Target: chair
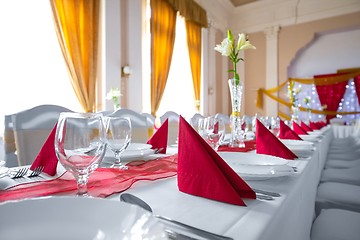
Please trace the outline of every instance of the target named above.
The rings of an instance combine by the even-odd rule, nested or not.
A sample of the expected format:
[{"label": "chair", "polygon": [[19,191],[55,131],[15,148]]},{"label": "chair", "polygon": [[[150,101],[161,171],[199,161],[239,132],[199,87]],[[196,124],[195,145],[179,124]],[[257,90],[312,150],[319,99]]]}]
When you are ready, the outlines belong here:
[{"label": "chair", "polygon": [[148,131],[148,136],[151,137],[153,135],[155,126],[155,120],[156,120],[154,116],[152,114],[148,113],[141,113],[141,115],[146,116],[148,125],[149,126]]},{"label": "chair", "polygon": [[149,137],[149,127],[150,127],[147,120],[147,117],[142,115],[139,113],[129,109],[119,109],[114,112],[107,116],[129,117],[128,118],[130,119],[132,127],[132,137],[131,142],[141,143],[145,143],[148,141]]},{"label": "chair", "polygon": [[5,115],[4,120],[4,134],[3,139],[4,155],[4,159],[6,163],[5,165],[8,167],[14,167],[19,166],[18,158],[17,157],[16,152],[16,148],[14,132],[13,128],[12,115]]},{"label": "chair", "polygon": [[180,115],[175,112],[171,111],[167,111],[161,116],[160,117],[160,121],[162,125],[168,118],[168,145],[176,144],[178,139],[178,138]]},{"label": "chair", "polygon": [[19,165],[29,165],[33,162],[48,136],[56,124],[58,119],[61,112],[71,112],[68,108],[56,105],[39,105],[39,106],[16,113],[12,115],[12,119],[17,153]]},{"label": "chair", "polygon": [[351,211],[360,212],[360,186],[348,184],[333,182],[327,182],[319,184],[315,204],[315,209],[316,215],[319,215],[322,209],[326,209],[335,208],[347,210]]},{"label": "chair", "polygon": [[346,210],[338,209],[327,209],[321,211],[320,215],[316,218],[313,224],[311,231],[311,240],[340,240],[338,239],[346,240],[350,240],[359,239],[360,233],[360,213]]},{"label": "chair", "polygon": [[204,119],[205,117],[199,113],[195,113],[190,119],[189,122],[190,120],[190,124],[193,128],[197,129],[198,128],[198,124],[200,119]]}]

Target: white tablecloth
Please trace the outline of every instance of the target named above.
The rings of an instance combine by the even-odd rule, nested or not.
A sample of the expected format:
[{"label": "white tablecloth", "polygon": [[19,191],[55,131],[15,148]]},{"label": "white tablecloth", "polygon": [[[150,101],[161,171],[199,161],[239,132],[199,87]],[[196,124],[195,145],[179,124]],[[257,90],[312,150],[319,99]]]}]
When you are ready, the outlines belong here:
[{"label": "white tablecloth", "polygon": [[[136,182],[127,192],[131,193],[145,200],[152,207],[155,214],[163,215],[190,225],[216,233],[232,237],[235,239],[244,239],[249,240],[254,239],[303,240],[310,239],[310,232],[314,214],[316,192],[321,172],[325,163],[328,149],[331,140],[334,135],[330,128],[324,135],[320,142],[316,142],[316,149],[308,159],[290,161],[289,163],[298,168],[298,172],[291,176],[275,178],[269,180],[257,181],[247,181],[250,186],[265,190],[279,192],[282,196],[272,201],[256,200],[245,200],[247,207],[228,204],[199,197],[183,193],[178,190],[176,177],[151,182],[147,181]],[[119,201],[119,194],[115,194],[109,197],[109,200]],[[208,180],[211,181],[211,175]],[[4,177],[0,182],[4,181]]]},{"label": "white tablecloth", "polygon": [[[263,181],[248,181],[250,186],[266,190],[279,192],[282,196],[273,201],[255,200],[246,200],[247,207],[238,206],[219,202],[186,194],[179,191],[177,187],[177,181],[176,177],[153,182],[138,182],[132,188],[127,191],[147,201],[153,209],[155,214],[163,215],[171,218],[212,232],[229,236],[235,239],[287,239],[294,239],[305,240],[310,238],[310,232],[314,214],[316,192],[321,172],[324,165],[329,144],[333,136],[331,131],[327,131],[321,141],[316,144],[316,149],[311,157],[305,160],[296,160],[292,163],[297,166],[300,171],[293,176],[276,178]],[[119,195],[112,195],[110,199],[119,200]],[[208,180],[211,181],[211,175]]]},{"label": "white tablecloth", "polygon": [[331,128],[332,128],[334,136],[334,138],[346,138],[352,136],[359,136],[360,132],[360,125],[342,125],[332,124]]}]

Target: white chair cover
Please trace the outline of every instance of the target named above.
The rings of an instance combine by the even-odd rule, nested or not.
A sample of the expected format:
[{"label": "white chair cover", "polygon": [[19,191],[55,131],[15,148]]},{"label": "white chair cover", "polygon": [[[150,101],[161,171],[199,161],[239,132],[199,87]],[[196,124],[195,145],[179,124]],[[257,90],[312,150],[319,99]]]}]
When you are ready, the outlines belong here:
[{"label": "white chair cover", "polygon": [[316,215],[318,215],[322,209],[336,208],[343,209],[353,211],[360,212],[360,186],[334,182],[327,182],[319,184],[317,194],[316,201],[315,205]]},{"label": "white chair cover", "polygon": [[319,216],[315,220],[312,227],[311,234],[311,240],[354,240],[360,238],[360,213],[345,210],[337,209],[329,209],[325,210],[322,210]]},{"label": "white chair cover", "polygon": [[167,118],[168,120],[168,145],[176,144],[178,139],[179,123],[180,119],[179,118],[180,115],[175,112],[171,111],[167,111],[161,116],[160,117],[160,121],[162,125],[164,123]]},{"label": "white chair cover", "polygon": [[360,186],[360,166],[354,166],[356,167],[348,168],[328,168],[323,170],[321,176],[321,182],[335,182],[351,184]]},{"label": "white chair cover", "polygon": [[142,115],[139,113],[129,109],[120,109],[108,115],[110,116],[129,117],[132,127],[132,135],[131,142],[138,143],[146,143],[148,140],[150,136],[149,135],[149,127],[150,127],[147,120],[147,117]]},{"label": "white chair cover", "polygon": [[40,105],[33,108],[22,111],[12,115],[13,126],[19,165],[31,165],[45,141],[56,124],[58,119],[61,112],[68,112],[72,111],[62,106],[52,105]]}]

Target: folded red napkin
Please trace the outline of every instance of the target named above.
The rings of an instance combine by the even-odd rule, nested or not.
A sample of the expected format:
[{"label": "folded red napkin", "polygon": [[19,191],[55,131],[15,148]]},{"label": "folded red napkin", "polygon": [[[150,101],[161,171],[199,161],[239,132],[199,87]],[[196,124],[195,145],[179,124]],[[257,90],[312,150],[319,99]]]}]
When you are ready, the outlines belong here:
[{"label": "folded red napkin", "polygon": [[38,167],[44,167],[44,168],[43,172],[49,174],[47,175],[54,176],[56,173],[58,159],[55,152],[55,146],[54,146],[56,130],[56,124],[53,129],[42,147],[30,168],[32,170],[33,170]]},{"label": "folded red napkin", "polygon": [[265,154],[283,158],[290,160],[297,158],[297,156],[290,150],[273,134],[257,119],[256,122],[256,153],[261,154]]},{"label": "folded red napkin", "polygon": [[308,135],[308,133],[294,121],[293,122],[293,130],[296,134],[301,135]]},{"label": "folded red napkin", "polygon": [[156,131],[153,135],[148,141],[147,143],[152,145],[152,149],[161,149],[161,150],[157,152],[160,153],[166,154],[167,145],[168,137],[168,119],[166,119],[166,120]]},{"label": "folded red napkin", "polygon": [[298,135],[298,134],[293,131],[290,127],[285,124],[283,120],[280,120],[280,129],[279,138],[282,139],[287,139],[298,140],[302,140]]},{"label": "folded red napkin", "polygon": [[189,194],[227,203],[246,206],[242,199],[243,198],[257,199],[254,192],[242,178],[233,170],[189,124],[182,116],[180,116],[179,131],[178,154],[178,187],[180,191]]},{"label": "folded red napkin", "polygon": [[307,132],[311,132],[314,130],[312,129],[306,124],[305,124],[302,120],[300,124],[302,124],[300,126]]},{"label": "folded red napkin", "polygon": [[320,130],[320,127],[314,122],[310,121],[309,126],[312,130]]}]

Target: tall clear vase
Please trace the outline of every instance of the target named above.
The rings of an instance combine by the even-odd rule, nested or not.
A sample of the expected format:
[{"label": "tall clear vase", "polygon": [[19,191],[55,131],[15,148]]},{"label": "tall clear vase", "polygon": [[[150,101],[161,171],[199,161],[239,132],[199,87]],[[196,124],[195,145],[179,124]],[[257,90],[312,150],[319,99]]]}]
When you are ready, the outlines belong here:
[{"label": "tall clear vase", "polygon": [[299,108],[295,105],[296,106],[292,105],[291,108],[291,122],[294,122],[299,123]]},{"label": "tall clear vase", "polygon": [[243,82],[244,81],[240,80],[236,84],[236,79],[229,79],[228,81],[231,98],[232,109],[231,122],[231,137],[229,146],[232,147],[237,147],[241,148],[245,147],[244,140],[244,132],[242,129],[242,119],[240,115],[242,99],[243,89]]}]

